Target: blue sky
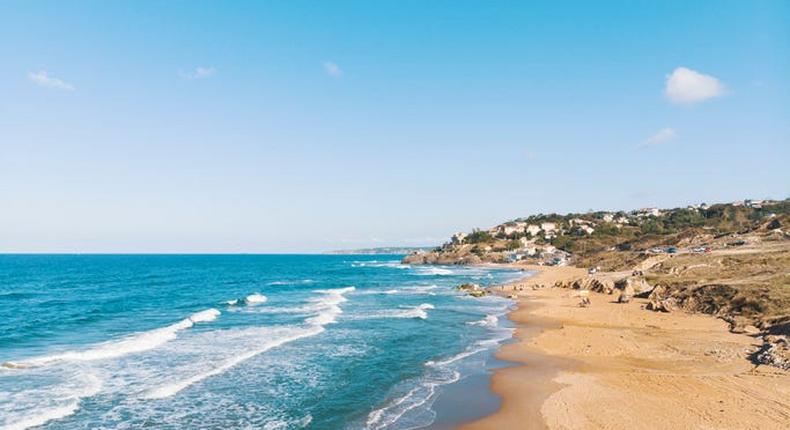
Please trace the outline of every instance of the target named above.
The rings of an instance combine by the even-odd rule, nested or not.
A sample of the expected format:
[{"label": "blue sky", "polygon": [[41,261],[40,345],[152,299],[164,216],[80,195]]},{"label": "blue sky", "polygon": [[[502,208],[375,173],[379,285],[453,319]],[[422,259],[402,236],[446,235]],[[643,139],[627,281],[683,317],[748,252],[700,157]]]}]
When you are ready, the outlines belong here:
[{"label": "blue sky", "polygon": [[388,2],[103,2],[0,1],[0,240],[0,252],[304,252],[370,246],[436,244],[455,232],[534,213],[662,207],[745,198],[784,198],[790,195],[790,7],[789,1],[533,2],[392,1]]}]

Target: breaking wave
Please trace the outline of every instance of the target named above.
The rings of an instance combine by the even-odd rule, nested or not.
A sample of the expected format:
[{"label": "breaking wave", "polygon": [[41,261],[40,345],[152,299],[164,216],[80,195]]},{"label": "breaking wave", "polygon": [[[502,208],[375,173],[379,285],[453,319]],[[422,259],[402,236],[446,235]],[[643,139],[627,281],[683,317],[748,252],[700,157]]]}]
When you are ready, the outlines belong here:
[{"label": "breaking wave", "polygon": [[339,305],[347,300],[343,295],[356,289],[353,287],[324,290],[317,290],[324,296],[313,300],[322,310],[318,315],[304,320],[307,326],[288,328],[282,336],[271,339],[263,339],[259,345],[245,352],[226,359],[216,366],[208,370],[185,379],[150,390],[142,396],[148,399],[160,399],[170,397],[190,386],[213,376],[221,374],[241,363],[248,360],[269,350],[293,341],[319,334],[325,330],[324,325],[335,323],[338,315],[342,314],[342,310]]},{"label": "breaking wave", "polygon": [[214,308],[195,313],[177,323],[164,327],[140,333],[134,334],[116,341],[105,342],[83,351],[69,351],[15,362],[11,361],[3,363],[2,366],[8,368],[17,368],[38,367],[61,361],[88,361],[109,359],[153,349],[176,338],[179,331],[192,327],[195,323],[208,322],[215,320],[221,313]]}]

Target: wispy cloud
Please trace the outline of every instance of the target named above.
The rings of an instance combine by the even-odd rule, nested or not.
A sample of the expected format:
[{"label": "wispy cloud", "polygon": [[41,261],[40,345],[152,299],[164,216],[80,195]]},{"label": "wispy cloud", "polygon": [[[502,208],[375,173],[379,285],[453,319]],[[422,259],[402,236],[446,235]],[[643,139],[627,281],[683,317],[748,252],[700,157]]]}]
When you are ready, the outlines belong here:
[{"label": "wispy cloud", "polygon": [[216,69],[212,67],[198,67],[193,70],[188,72],[179,72],[179,74],[182,78],[192,80],[209,78],[216,74]]},{"label": "wispy cloud", "polygon": [[666,76],[665,95],[672,103],[689,105],[705,101],[713,98],[722,96],[725,92],[725,87],[716,77],[703,74],[685,67],[678,67],[670,74]]},{"label": "wispy cloud", "polygon": [[76,89],[73,85],[66,82],[58,78],[49,75],[47,71],[43,70],[36,72],[30,72],[27,77],[34,83],[39,86],[44,87],[53,88],[66,91],[73,91]]},{"label": "wispy cloud", "polygon": [[644,148],[651,147],[663,144],[676,138],[677,134],[675,130],[671,128],[663,128],[651,136],[639,145],[640,148]]},{"label": "wispy cloud", "polygon": [[324,69],[328,75],[334,78],[339,78],[343,76],[343,71],[336,63],[327,61],[323,63]]}]

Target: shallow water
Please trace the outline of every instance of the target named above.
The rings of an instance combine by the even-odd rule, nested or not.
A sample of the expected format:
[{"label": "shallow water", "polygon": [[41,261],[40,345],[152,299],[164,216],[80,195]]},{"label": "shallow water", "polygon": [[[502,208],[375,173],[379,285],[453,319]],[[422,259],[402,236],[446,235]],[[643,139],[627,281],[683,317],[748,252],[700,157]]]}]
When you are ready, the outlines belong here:
[{"label": "shallow water", "polygon": [[437,418],[433,405],[456,381],[482,374],[489,352],[512,335],[503,316],[512,303],[497,297],[474,299],[456,292],[452,287],[462,282],[499,283],[524,275],[518,271],[454,267],[414,267],[399,264],[399,256],[205,255],[78,255],[23,256],[7,255],[0,257],[0,428],[21,429],[42,425],[46,429],[150,428],[403,429],[427,426]]}]

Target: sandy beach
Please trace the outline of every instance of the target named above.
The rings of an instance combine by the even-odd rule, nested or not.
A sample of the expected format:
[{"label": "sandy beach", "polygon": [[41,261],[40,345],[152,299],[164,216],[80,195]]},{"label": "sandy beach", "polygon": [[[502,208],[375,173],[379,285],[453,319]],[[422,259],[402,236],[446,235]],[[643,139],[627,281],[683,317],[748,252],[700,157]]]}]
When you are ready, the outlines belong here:
[{"label": "sandy beach", "polygon": [[667,429],[787,429],[790,422],[790,373],[773,367],[754,365],[747,357],[761,342],[750,335],[729,333],[727,323],[712,316],[679,312],[661,313],[644,310],[645,298],[623,304],[615,303],[616,296],[590,293],[591,306],[579,307],[578,291],[551,287],[555,282],[585,275],[585,270],[576,268],[525,266],[540,273],[532,278],[499,288],[498,294],[518,295],[518,308],[509,314],[517,326],[515,342],[502,347],[497,358],[523,364],[497,370],[491,380],[491,390],[502,398],[501,408],[492,415],[464,425],[463,429]]}]

